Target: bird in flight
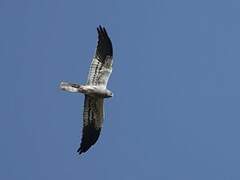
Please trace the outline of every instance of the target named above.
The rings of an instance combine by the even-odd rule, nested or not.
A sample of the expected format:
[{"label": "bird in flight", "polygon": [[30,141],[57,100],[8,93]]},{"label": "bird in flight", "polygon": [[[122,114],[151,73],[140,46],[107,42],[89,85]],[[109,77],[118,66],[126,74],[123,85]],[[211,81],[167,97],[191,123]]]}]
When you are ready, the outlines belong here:
[{"label": "bird in flight", "polygon": [[100,26],[97,28],[98,36],[97,47],[91,64],[88,76],[87,83],[84,85],[62,81],[60,84],[60,89],[70,92],[83,93],[85,96],[84,102],[83,121],[83,125],[82,136],[80,146],[77,151],[79,154],[87,152],[90,147],[95,144],[99,137],[103,122],[104,116],[104,98],[108,98],[113,97],[113,93],[107,89],[107,83],[112,71],[113,55],[112,43],[109,37],[105,28]]}]

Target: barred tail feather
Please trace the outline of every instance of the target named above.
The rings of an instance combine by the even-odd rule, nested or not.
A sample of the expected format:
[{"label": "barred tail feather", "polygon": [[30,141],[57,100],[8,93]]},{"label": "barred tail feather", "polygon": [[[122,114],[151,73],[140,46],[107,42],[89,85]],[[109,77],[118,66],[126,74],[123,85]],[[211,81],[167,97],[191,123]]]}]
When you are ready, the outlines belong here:
[{"label": "barred tail feather", "polygon": [[80,92],[81,88],[81,86],[82,85],[73,83],[65,82],[62,81],[60,84],[60,86],[59,86],[61,90],[63,90],[69,92]]}]

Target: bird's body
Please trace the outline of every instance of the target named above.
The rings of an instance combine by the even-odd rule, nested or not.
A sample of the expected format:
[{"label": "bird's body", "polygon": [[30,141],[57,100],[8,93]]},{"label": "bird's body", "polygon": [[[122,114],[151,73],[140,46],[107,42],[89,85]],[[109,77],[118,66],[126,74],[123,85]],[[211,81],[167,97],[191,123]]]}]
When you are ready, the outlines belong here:
[{"label": "bird's body", "polygon": [[85,85],[75,84],[67,82],[61,82],[60,85],[61,89],[70,92],[77,92],[82,93],[84,94],[92,97],[107,98],[113,97],[113,93],[109,90],[103,87],[95,86]]},{"label": "bird's body", "polygon": [[83,119],[83,125],[82,138],[80,146],[78,150],[79,154],[87,151],[91,146],[95,144],[100,134],[101,129],[103,124],[104,112],[103,108],[104,98],[109,98],[113,96],[113,93],[107,89],[107,83],[112,71],[112,58],[113,54],[112,45],[111,41],[105,29],[100,26],[97,28],[98,34],[98,42],[96,52],[91,64],[87,81],[86,85],[74,84],[76,83],[62,82],[60,84],[60,88],[65,91],[72,92],[81,93],[85,94],[84,106]]}]

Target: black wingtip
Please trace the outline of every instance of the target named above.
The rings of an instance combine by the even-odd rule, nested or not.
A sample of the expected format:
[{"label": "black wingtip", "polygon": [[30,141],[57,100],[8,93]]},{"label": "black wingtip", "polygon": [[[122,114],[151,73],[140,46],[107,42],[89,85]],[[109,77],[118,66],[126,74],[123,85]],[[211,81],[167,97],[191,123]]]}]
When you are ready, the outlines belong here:
[{"label": "black wingtip", "polygon": [[77,151],[77,152],[80,156],[81,154],[87,152],[88,149],[87,149],[82,146],[80,146]]},{"label": "black wingtip", "polygon": [[96,55],[101,62],[104,62],[107,56],[108,56],[112,57],[113,55],[112,43],[105,28],[106,27],[104,27],[100,25],[97,28],[98,37],[98,41]]},{"label": "black wingtip", "polygon": [[77,152],[80,156],[83,152],[80,147],[77,151]]},{"label": "black wingtip", "polygon": [[88,149],[84,149],[82,146],[78,148],[77,152],[80,156],[82,153],[88,152],[87,151],[90,147]]},{"label": "black wingtip", "polygon": [[100,25],[97,27],[97,30],[99,35],[103,35],[107,37],[108,37],[108,35],[105,27]]},{"label": "black wingtip", "polygon": [[101,25],[100,24],[97,28],[98,34],[102,32],[102,28],[103,29]]},{"label": "black wingtip", "polygon": [[102,30],[104,27],[100,25],[99,25],[97,29]]},{"label": "black wingtip", "polygon": [[90,124],[90,126],[88,126],[84,127],[83,132],[83,134],[80,146],[77,151],[79,154],[80,156],[83,153],[87,152],[90,148],[91,146],[95,144],[99,137],[101,131],[101,127],[100,129],[94,129],[96,128],[92,125],[94,124]]}]

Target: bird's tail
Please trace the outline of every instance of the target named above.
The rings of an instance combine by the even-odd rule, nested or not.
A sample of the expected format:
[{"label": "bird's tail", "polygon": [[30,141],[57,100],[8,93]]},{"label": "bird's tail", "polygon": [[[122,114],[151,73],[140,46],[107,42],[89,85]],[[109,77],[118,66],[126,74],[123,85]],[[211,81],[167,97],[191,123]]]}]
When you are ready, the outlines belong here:
[{"label": "bird's tail", "polygon": [[59,86],[61,90],[67,91],[70,92],[81,92],[82,86],[79,84],[71,83],[67,82],[63,82],[63,80],[60,84],[60,86]]}]

